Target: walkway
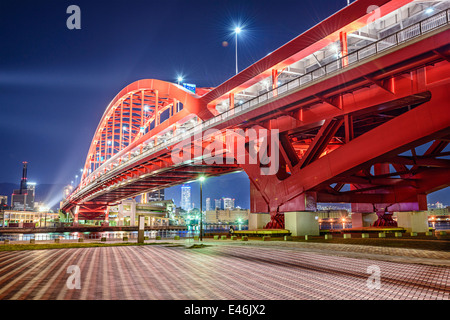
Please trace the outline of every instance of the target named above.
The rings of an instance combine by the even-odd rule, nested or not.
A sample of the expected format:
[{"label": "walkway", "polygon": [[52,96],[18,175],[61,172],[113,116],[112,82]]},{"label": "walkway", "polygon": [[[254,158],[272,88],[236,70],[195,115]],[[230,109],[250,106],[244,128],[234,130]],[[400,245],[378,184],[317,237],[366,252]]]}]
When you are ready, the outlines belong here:
[{"label": "walkway", "polygon": [[[0,252],[0,299],[40,299],[83,300],[88,299],[113,300],[143,300],[148,299],[171,300],[248,300],[350,299],[450,299],[450,268],[442,266],[407,263],[407,249],[366,247],[351,251],[346,245],[337,245],[313,243],[264,242],[208,241],[209,246],[195,249],[187,246],[194,243],[181,240],[173,244],[142,246],[64,249]],[[81,289],[70,289],[66,283],[71,274],[66,271],[70,265],[79,266]],[[404,263],[376,259],[377,250],[404,254],[391,257],[404,257]],[[379,288],[371,286],[367,279],[375,277],[369,270],[379,270]]]}]

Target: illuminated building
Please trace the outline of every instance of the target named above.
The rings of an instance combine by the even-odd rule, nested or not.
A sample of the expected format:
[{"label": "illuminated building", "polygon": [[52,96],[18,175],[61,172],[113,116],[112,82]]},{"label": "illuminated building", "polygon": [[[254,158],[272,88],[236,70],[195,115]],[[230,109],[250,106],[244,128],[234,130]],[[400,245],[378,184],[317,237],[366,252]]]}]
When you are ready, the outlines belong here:
[{"label": "illuminated building", "polygon": [[215,199],[215,209],[221,209],[221,199]]},{"label": "illuminated building", "polygon": [[190,211],[191,209],[191,187],[189,186],[183,185],[181,188],[181,208],[186,211]]},{"label": "illuminated building", "polygon": [[149,192],[147,195],[147,202],[159,201],[163,201],[165,200],[165,196],[164,189],[160,189],[152,192]]}]

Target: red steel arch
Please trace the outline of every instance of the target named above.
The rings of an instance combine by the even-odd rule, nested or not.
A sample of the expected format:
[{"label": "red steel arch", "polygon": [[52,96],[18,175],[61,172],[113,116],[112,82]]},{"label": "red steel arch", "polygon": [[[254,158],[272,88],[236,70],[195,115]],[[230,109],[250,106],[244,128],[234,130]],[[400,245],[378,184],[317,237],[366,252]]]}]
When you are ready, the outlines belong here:
[{"label": "red steel arch", "polygon": [[85,185],[93,178],[93,174],[100,168],[105,167],[111,158],[125,155],[135,146],[176,124],[196,116],[201,120],[209,119],[212,115],[200,100],[197,95],[176,84],[154,79],[143,79],[130,84],[119,92],[106,108],[93,137],[85,163],[82,178],[80,185]]}]

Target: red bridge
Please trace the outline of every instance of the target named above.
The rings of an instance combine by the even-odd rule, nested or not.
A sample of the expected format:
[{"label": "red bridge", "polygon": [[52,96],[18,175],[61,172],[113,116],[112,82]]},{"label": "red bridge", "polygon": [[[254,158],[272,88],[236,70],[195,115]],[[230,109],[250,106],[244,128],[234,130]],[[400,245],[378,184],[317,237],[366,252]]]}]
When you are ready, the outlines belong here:
[{"label": "red bridge", "polygon": [[[450,152],[445,150],[450,140],[450,33],[449,29],[450,1],[359,0],[346,7],[215,88],[197,88],[195,94],[176,84],[157,80],[140,80],[124,88],[108,105],[95,133],[86,160],[80,186],[62,203],[62,209],[73,214],[74,219],[93,219],[108,220],[108,208],[130,197],[195,180],[202,176],[216,176],[244,169],[251,182],[251,213],[270,213],[271,219],[267,228],[284,228],[284,212],[304,213],[316,211],[316,202],[351,203],[355,219],[361,214],[377,212],[379,218],[375,225],[392,225],[391,212],[427,210],[426,195],[450,185]],[[261,171],[262,163],[239,162],[230,156],[223,141],[209,132],[253,128],[279,132],[278,165],[276,174],[266,175]],[[222,163],[208,161],[209,147],[213,141],[224,144]],[[250,151],[252,140],[246,135],[246,158]],[[175,161],[174,154],[180,155],[183,161]]]}]

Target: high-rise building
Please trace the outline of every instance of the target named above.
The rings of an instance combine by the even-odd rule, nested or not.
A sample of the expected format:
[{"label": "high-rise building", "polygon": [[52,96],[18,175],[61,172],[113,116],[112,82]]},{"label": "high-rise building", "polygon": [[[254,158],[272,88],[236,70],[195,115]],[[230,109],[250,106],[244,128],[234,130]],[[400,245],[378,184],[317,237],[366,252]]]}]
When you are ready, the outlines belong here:
[{"label": "high-rise building", "polygon": [[211,198],[206,198],[206,211],[210,211],[211,209]]},{"label": "high-rise building", "polygon": [[162,201],[166,200],[165,199],[164,189],[159,189],[161,190],[152,191],[154,192],[149,192],[147,195],[147,202]]},{"label": "high-rise building", "polygon": [[191,187],[186,185],[183,185],[181,188],[181,208],[186,211],[190,211],[191,209]]},{"label": "high-rise building", "polygon": [[215,208],[213,209],[221,209],[221,199],[215,199]]},{"label": "high-rise building", "polygon": [[225,211],[227,209],[234,209],[234,203],[235,199],[229,198],[223,198],[224,203],[224,207]]},{"label": "high-rise building", "polygon": [[27,211],[33,211],[34,209],[35,187],[35,183],[27,183],[27,162],[23,162],[23,170],[22,177],[20,185],[20,189],[14,190],[12,195],[11,202],[11,206],[14,210]]}]

